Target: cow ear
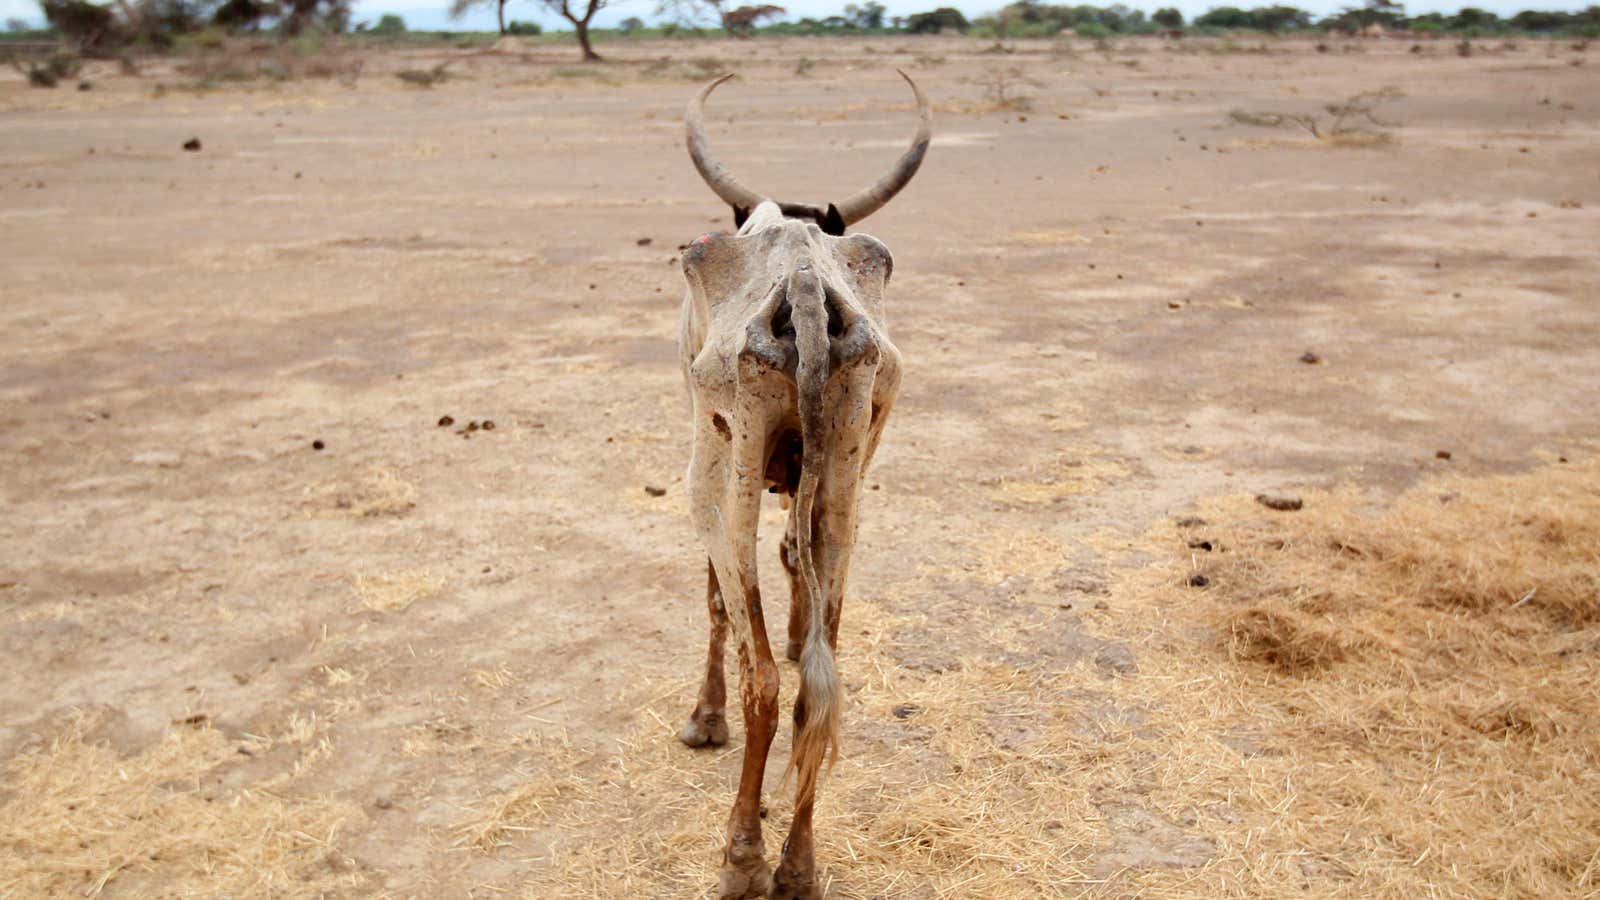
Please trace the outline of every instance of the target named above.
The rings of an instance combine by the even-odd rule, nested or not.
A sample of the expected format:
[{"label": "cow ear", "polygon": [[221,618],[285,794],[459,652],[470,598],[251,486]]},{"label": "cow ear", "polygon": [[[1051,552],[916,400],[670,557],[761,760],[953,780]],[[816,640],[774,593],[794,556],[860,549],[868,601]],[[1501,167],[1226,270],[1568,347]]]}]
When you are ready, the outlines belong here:
[{"label": "cow ear", "polygon": [[830,202],[820,225],[824,233],[835,236],[844,236],[846,224],[836,206]]},{"label": "cow ear", "polygon": [[750,209],[734,205],[733,210],[735,229],[741,228],[748,219],[750,214]]}]

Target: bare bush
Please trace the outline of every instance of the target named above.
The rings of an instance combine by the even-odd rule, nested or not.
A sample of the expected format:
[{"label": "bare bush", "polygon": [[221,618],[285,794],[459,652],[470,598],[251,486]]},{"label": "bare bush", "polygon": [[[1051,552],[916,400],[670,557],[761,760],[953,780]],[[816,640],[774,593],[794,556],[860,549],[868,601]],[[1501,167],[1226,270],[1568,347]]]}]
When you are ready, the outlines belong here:
[{"label": "bare bush", "polygon": [[1375,91],[1368,91],[1355,94],[1341,102],[1324,105],[1325,116],[1275,111],[1249,111],[1237,109],[1230,111],[1229,118],[1242,124],[1263,127],[1279,127],[1290,125],[1303,129],[1319,141],[1358,143],[1388,140],[1391,136],[1388,130],[1398,127],[1400,123],[1379,119],[1378,107],[1382,104],[1405,96],[1397,88],[1391,86]]},{"label": "bare bush", "polygon": [[66,54],[56,53],[41,63],[30,62],[25,66],[21,61],[13,59],[12,64],[17,70],[25,75],[31,86],[42,88],[55,88],[60,80],[73,77],[80,71],[81,63],[74,57]]},{"label": "bare bush", "polygon": [[1030,87],[1037,88],[1042,86],[1039,82],[1027,76],[1019,66],[994,67],[977,81],[983,87],[993,109],[1003,111],[1025,112],[1032,109],[1032,98],[1020,92],[1023,88]]},{"label": "bare bush", "polygon": [[449,61],[438,64],[431,69],[406,69],[396,73],[396,77],[407,84],[418,87],[428,88],[448,80],[447,68]]}]

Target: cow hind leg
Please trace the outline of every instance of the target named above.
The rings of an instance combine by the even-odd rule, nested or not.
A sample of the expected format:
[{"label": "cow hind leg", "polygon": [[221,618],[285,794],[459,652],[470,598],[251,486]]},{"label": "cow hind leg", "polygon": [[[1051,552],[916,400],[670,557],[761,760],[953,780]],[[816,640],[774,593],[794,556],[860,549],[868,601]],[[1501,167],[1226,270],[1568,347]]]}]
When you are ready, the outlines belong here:
[{"label": "cow hind leg", "polygon": [[[797,804],[790,831],[785,843],[770,895],[771,900],[821,900],[823,893],[815,875],[812,822],[815,796],[814,784],[810,790],[802,789],[797,797]],[[803,711],[797,708],[796,715],[798,728]]]},{"label": "cow hind leg", "polygon": [[708,563],[707,601],[710,623],[710,633],[706,669],[696,703],[679,734],[679,739],[689,747],[718,746],[726,744],[729,735],[725,710],[726,693],[723,655],[727,628],[727,616],[714,567]]},{"label": "cow hind leg", "polygon": [[768,754],[776,731],[779,684],[778,671],[767,644],[760,608],[759,591],[752,586],[747,592],[749,619],[753,633],[742,635],[739,649],[741,684],[746,740],[738,792],[728,823],[727,842],[719,875],[718,900],[745,900],[767,897],[772,888],[771,870],[766,860],[761,825],[761,794]]}]

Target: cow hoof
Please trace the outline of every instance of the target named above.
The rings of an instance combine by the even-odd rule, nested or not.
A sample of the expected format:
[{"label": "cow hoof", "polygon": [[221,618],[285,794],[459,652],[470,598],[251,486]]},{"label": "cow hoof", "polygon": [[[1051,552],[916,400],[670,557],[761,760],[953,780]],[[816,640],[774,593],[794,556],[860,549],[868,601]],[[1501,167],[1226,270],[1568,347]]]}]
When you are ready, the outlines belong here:
[{"label": "cow hoof", "polygon": [[769,897],[773,900],[822,900],[823,892],[816,882],[813,868],[809,866],[802,868],[786,858],[780,862]]},{"label": "cow hoof", "polygon": [[678,737],[684,744],[692,748],[707,746],[721,746],[727,743],[729,734],[725,716],[719,712],[702,712],[698,710],[693,713],[680,731]]},{"label": "cow hoof", "polygon": [[788,660],[799,663],[802,651],[802,646],[801,642],[795,641],[789,641],[786,646],[785,656]]},{"label": "cow hoof", "polygon": [[756,900],[756,898],[767,898],[773,889],[770,869],[763,858],[758,857],[752,862],[744,865],[726,864],[720,869],[718,879],[718,900]]}]

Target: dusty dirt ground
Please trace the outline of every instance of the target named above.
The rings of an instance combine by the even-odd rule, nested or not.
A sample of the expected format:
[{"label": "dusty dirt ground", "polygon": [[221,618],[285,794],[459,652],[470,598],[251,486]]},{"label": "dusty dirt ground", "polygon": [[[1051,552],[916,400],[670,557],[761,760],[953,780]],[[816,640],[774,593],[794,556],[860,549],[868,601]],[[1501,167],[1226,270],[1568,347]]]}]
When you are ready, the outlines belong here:
[{"label": "dusty dirt ground", "polygon": [[[1030,714],[1070,721],[1086,741],[1137,719],[1116,686],[1137,678],[1116,587],[1143,564],[1139,535],[1215,494],[1351,485],[1382,501],[1429,473],[1510,471],[1599,438],[1600,320],[1593,303],[1600,278],[1600,59],[1560,44],[1489,45],[1465,59],[1449,45],[1272,43],[1015,45],[936,39],[614,44],[607,65],[576,67],[569,47],[518,53],[392,51],[367,57],[359,80],[251,81],[202,90],[164,63],[133,76],[91,67],[91,92],[33,90],[0,73],[0,317],[7,340],[0,361],[0,761],[99,747],[89,769],[150,764],[147,788],[218,807],[184,848],[167,843],[197,812],[165,802],[113,829],[54,810],[79,847],[35,846],[12,892],[365,894],[702,896],[710,889],[739,756],[676,745],[704,650],[703,566],[682,501],[688,430],[674,343],[681,284],[675,247],[730,222],[682,152],[681,111],[696,83],[725,68],[742,74],[711,101],[717,150],[748,184],[793,200],[837,200],[887,169],[913,127],[900,65],[935,99],[935,142],[920,176],[866,227],[896,253],[889,325],[908,365],[902,396],[871,479],[842,639],[848,706],[840,781],[823,789],[819,860],[836,896],[978,896],[976,868],[936,832],[887,833],[881,816],[935,796],[963,770],[933,732],[950,722],[973,753],[1027,753]],[[1146,803],[1137,783],[1077,782],[1070,768],[1032,801],[1070,834],[1002,864],[1034,895],[1132,894],[1142,870],[1203,871],[1219,853],[1205,817],[1177,821]],[[1230,119],[1230,110],[1303,112],[1389,85],[1405,94],[1379,108],[1389,138],[1328,141]],[[918,716],[956,681],[980,672],[1013,685],[1001,701]],[[764,558],[770,627],[781,631],[784,596],[774,550]],[[450,57],[450,81],[422,90],[393,76]],[[869,880],[853,862],[872,843],[900,874]],[[1328,891],[1316,868],[1300,867],[1281,888]],[[112,807],[127,773],[85,788]],[[18,810],[31,790],[15,775],[0,800]],[[773,794],[769,857],[787,820]],[[775,786],[789,738],[780,733],[769,778]],[[763,540],[781,532],[775,504]]]}]

